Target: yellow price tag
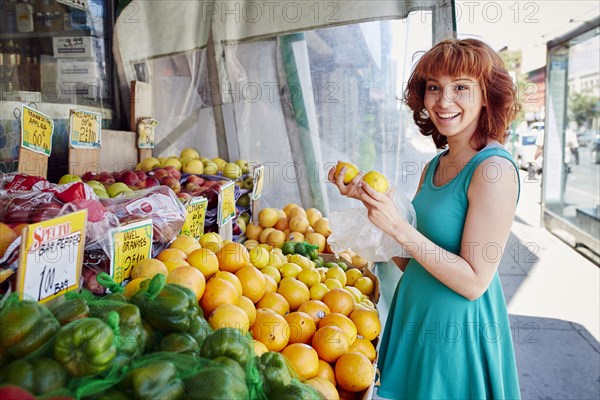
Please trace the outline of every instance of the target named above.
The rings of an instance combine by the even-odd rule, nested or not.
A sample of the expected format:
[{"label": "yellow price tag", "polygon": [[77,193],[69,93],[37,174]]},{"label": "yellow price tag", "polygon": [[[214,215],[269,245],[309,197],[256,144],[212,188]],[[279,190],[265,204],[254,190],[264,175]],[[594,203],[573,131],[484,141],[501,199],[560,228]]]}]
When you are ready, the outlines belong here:
[{"label": "yellow price tag", "polygon": [[21,137],[21,147],[25,148],[38,153],[48,156],[50,156],[52,148],[52,139],[54,127],[52,118],[38,111],[23,104],[21,112],[21,128],[22,132]]},{"label": "yellow price tag", "polygon": [[101,147],[101,119],[102,117],[100,113],[91,112],[79,110],[73,111],[72,109],[70,116],[70,130],[69,135],[71,148],[89,148],[96,149]]},{"label": "yellow price tag", "polygon": [[218,225],[221,226],[225,225],[228,222],[235,216],[235,182],[232,181],[220,187],[218,202],[219,205],[218,210]]},{"label": "yellow price tag", "polygon": [[111,229],[109,233],[111,255],[110,274],[116,283],[119,283],[130,278],[132,268],[138,264],[143,259],[150,258],[152,249],[153,231],[153,226],[152,219],[147,219]]},{"label": "yellow price tag", "polygon": [[44,303],[72,290],[79,290],[79,284],[83,259],[87,218],[87,210],[84,209],[67,215],[29,225],[23,230],[20,257],[20,263],[17,276],[18,290],[21,300],[25,297]]},{"label": "yellow price tag", "polygon": [[262,195],[263,188],[264,184],[264,165],[260,165],[254,169],[253,174],[253,190],[251,196],[252,200],[258,200]]},{"label": "yellow price tag", "polygon": [[158,124],[157,120],[150,118],[145,118],[140,120],[137,127],[138,131],[138,148],[149,148],[151,149],[155,147],[155,128]]},{"label": "yellow price tag", "polygon": [[204,233],[205,216],[207,208],[208,200],[203,197],[194,197],[189,203],[186,208],[187,212],[186,220],[181,230],[181,234],[193,237],[198,240]]}]

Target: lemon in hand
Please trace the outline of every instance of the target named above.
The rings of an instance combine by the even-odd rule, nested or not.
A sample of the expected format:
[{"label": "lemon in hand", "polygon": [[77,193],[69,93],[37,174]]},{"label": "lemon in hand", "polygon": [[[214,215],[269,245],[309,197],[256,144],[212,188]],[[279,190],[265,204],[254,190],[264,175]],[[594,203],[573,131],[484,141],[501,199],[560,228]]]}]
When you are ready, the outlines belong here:
[{"label": "lemon in hand", "polygon": [[336,166],[335,175],[336,179],[340,172],[343,167],[346,167],[346,170],[343,181],[345,185],[346,184],[350,183],[355,176],[358,175],[359,171],[358,167],[351,163],[347,162],[339,162]]},{"label": "lemon in hand", "polygon": [[386,177],[381,173],[377,171],[369,171],[364,175],[363,180],[365,182],[375,190],[381,193],[386,193],[389,187],[389,183]]}]

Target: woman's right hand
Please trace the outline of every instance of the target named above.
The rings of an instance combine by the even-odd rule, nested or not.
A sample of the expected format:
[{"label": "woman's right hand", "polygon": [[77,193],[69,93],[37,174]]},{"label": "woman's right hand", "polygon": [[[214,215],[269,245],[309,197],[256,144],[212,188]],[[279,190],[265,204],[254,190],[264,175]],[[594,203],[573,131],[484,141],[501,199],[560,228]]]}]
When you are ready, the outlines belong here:
[{"label": "woman's right hand", "polygon": [[333,166],[328,173],[328,180],[336,186],[342,195],[353,199],[360,200],[360,196],[358,192],[358,189],[365,173],[361,172],[356,176],[355,176],[351,182],[346,185],[343,181],[347,168],[343,167],[337,177],[335,175],[336,166]]}]

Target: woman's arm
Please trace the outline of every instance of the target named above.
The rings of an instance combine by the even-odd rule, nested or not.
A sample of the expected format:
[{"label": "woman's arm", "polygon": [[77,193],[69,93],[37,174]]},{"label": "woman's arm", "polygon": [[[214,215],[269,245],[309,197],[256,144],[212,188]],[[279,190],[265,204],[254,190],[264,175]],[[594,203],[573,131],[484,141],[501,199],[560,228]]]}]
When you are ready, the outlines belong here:
[{"label": "woman's arm", "polygon": [[[501,157],[491,157],[478,166],[474,174],[468,193],[469,206],[463,232],[460,255],[453,254],[438,246],[410,225],[399,213],[389,196],[378,193],[365,184],[359,190],[361,198],[369,212],[369,218],[375,225],[394,238],[406,249],[413,258],[438,280],[467,299],[473,300],[481,296],[487,289],[497,268],[508,237],[514,216],[518,189],[518,176],[512,163],[508,160]],[[486,166],[494,165],[499,176],[489,177],[485,176]]]}]

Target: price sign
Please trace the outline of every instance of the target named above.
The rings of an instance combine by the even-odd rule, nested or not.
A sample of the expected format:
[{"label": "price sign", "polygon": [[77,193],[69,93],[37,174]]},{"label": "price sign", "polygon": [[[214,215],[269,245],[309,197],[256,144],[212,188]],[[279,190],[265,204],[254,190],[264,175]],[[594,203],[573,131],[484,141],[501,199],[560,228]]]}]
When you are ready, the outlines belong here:
[{"label": "price sign", "polygon": [[235,182],[232,181],[220,187],[218,198],[218,225],[221,226],[232,220],[235,215]]},{"label": "price sign", "polygon": [[72,148],[97,149],[101,147],[101,119],[102,117],[100,113],[91,112],[79,110],[71,110],[70,117],[70,125],[69,134],[70,144]]},{"label": "price sign", "polygon": [[193,237],[198,240],[204,233],[204,226],[208,200],[202,197],[194,197],[189,203],[186,208],[187,210],[187,215],[186,220],[181,230],[181,234]]},{"label": "price sign", "polygon": [[262,192],[264,183],[264,165],[260,165],[254,169],[253,174],[253,190],[251,196],[251,200],[258,200],[262,196]]},{"label": "price sign", "polygon": [[21,298],[28,297],[44,303],[72,290],[78,290],[83,258],[87,218],[87,210],[80,211],[27,226],[22,233],[22,238],[19,269],[17,277],[18,289]]},{"label": "price sign", "polygon": [[21,112],[21,147],[25,148],[38,153],[48,156],[50,156],[52,148],[52,139],[54,126],[52,118],[38,111],[23,104]]},{"label": "price sign", "polygon": [[151,149],[155,147],[155,128],[158,124],[157,120],[150,118],[144,118],[139,121],[137,128],[138,130],[138,148],[149,148]]},{"label": "price sign", "polygon": [[115,228],[109,230],[109,236],[111,253],[110,274],[116,283],[120,283],[125,280],[130,278],[132,268],[139,263],[142,259],[150,258],[151,254],[153,235],[153,226],[152,219],[147,219]]}]

